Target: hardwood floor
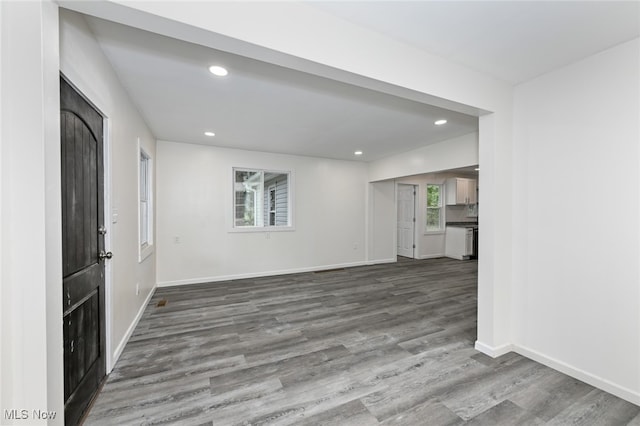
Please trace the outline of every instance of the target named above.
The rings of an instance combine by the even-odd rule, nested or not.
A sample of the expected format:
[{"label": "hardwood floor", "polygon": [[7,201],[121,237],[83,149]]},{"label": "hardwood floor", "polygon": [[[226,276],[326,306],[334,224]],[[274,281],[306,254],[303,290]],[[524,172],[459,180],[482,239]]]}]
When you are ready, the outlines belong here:
[{"label": "hardwood floor", "polygon": [[[477,263],[443,258],[329,271],[158,289],[87,418],[86,425],[174,424],[187,425],[287,425],[629,425],[640,426],[640,407],[513,353],[494,360],[472,349],[476,338]],[[166,306],[156,306],[165,299]]]}]

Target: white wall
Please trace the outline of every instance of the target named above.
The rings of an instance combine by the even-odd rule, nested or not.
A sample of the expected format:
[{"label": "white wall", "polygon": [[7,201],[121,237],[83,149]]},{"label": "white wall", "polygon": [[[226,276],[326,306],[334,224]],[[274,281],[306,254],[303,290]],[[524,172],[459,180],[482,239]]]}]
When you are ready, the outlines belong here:
[{"label": "white wall", "polygon": [[[0,2],[0,66],[0,140],[0,347],[0,422],[4,425],[26,422],[22,419],[15,422],[5,418],[5,410],[40,409],[56,411],[59,415],[51,424],[63,424],[62,335],[62,268],[60,246],[61,241],[59,109],[57,8],[52,2]],[[30,412],[28,424],[44,424],[48,422],[33,419]]]},{"label": "white wall", "polygon": [[477,217],[472,216],[468,216],[468,206],[464,205],[451,205],[445,207],[446,217],[447,222],[477,222]]},{"label": "white wall", "polygon": [[639,241],[640,193],[639,152],[640,130],[640,40],[634,40],[518,86],[515,93],[514,149],[514,269],[513,337],[518,351],[640,404],[640,256]]},{"label": "white wall", "polygon": [[[49,1],[39,2],[0,2],[1,36],[1,110],[1,179],[0,275],[0,412],[3,424],[12,424],[4,417],[5,409],[29,410],[29,424],[64,424],[63,392],[62,277],[59,97],[59,74],[61,69],[109,118],[109,137],[113,175],[108,189],[113,205],[121,208],[121,222],[109,228],[110,248],[116,253],[111,267],[113,279],[108,291],[112,322],[106,344],[115,352],[155,282],[155,268],[153,256],[143,265],[137,265],[137,192],[135,184],[137,161],[135,137],[140,136],[150,152],[154,153],[154,139],[131,104],[82,19],[64,12],[59,17],[57,5]],[[56,419],[37,421],[30,415],[33,409],[57,412]],[[142,295],[135,297],[131,277],[138,277]]]},{"label": "white wall", "polygon": [[396,261],[397,248],[397,224],[396,185],[393,180],[374,182],[369,184],[368,221],[368,260],[374,263],[380,263]]},{"label": "white wall", "polygon": [[479,159],[478,150],[478,133],[472,133],[410,151],[388,157],[369,163],[369,181],[376,181],[451,169],[469,166],[478,164]]},{"label": "white wall", "polygon": [[[11,338],[9,334],[11,330],[11,319],[8,313],[11,305],[8,301],[10,296],[10,287],[5,283],[7,279],[3,260],[0,262],[0,376],[5,378],[0,385],[0,410],[12,403],[6,397],[13,387],[13,377],[9,377],[7,373],[11,367],[11,354],[7,349],[2,342],[9,342]],[[6,189],[2,183],[4,180],[4,160],[7,154],[3,154],[4,139],[3,124],[4,117],[3,112],[5,98],[3,94],[4,80],[4,68],[5,56],[1,54],[2,51],[6,51],[3,44],[6,37],[1,29],[6,28],[3,20],[6,15],[4,11],[4,5],[0,2],[0,50],[0,259],[5,259],[6,253],[4,247],[6,243],[4,235],[5,222],[4,217],[4,210],[6,209],[5,194]]]},{"label": "white wall", "polygon": [[[156,283],[155,253],[138,263],[138,188],[137,184],[139,156],[137,140],[155,162],[155,139],[125,91],[81,15],[60,9],[60,69],[80,91],[107,117],[107,136],[105,140],[108,148],[105,167],[110,176],[105,183],[107,195],[112,213],[117,212],[117,223],[113,223],[110,212],[105,215],[107,230],[107,247],[115,255],[108,263],[112,279],[107,284],[107,315],[112,319],[107,328],[108,347],[111,357],[115,359],[123,348],[137,318],[145,306],[145,301],[150,295]],[[136,283],[141,291],[136,296]]]},{"label": "white wall", "polygon": [[[163,141],[159,141],[157,170],[158,182],[158,285],[186,284],[242,277],[358,264],[395,261],[396,252],[396,200],[394,179],[366,184],[371,166],[363,163],[261,153]],[[230,232],[232,167],[243,167],[294,171],[295,232],[281,231],[244,233]],[[433,167],[463,167],[477,162],[477,135],[471,134],[439,145],[423,170]],[[444,234],[425,236],[421,229],[418,243],[419,257],[424,258],[444,255]],[[423,193],[427,182],[443,183],[446,178],[460,175],[453,173],[438,173],[409,178],[406,182],[420,184],[419,203],[424,204]],[[390,169],[402,163],[406,155],[392,157],[385,165]],[[420,149],[413,152],[412,158],[425,158],[431,150]],[[420,208],[419,224],[425,220]],[[302,189],[308,187],[314,188],[308,194]]]},{"label": "white wall", "polygon": [[[343,161],[218,148],[201,145],[159,141],[157,148],[157,229],[158,285],[181,284],[360,264],[365,263],[366,165],[359,162]],[[295,231],[231,232],[232,196],[232,167],[253,168],[293,172],[293,216]]]}]

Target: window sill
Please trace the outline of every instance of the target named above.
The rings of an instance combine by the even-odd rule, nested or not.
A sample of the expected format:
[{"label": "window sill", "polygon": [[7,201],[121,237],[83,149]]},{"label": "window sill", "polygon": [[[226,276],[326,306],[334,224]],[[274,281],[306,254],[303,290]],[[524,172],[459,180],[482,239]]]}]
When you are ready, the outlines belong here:
[{"label": "window sill", "polygon": [[143,247],[140,247],[139,252],[139,257],[138,262],[141,263],[146,259],[151,256],[154,252],[154,245],[147,245]]},{"label": "window sill", "polygon": [[281,232],[290,232],[295,231],[295,227],[291,226],[271,226],[267,227],[235,227],[228,230],[229,233],[260,233]]},{"label": "window sill", "polygon": [[431,231],[424,231],[424,235],[426,236],[433,235],[442,235],[446,233],[445,229],[441,229],[443,230]]}]

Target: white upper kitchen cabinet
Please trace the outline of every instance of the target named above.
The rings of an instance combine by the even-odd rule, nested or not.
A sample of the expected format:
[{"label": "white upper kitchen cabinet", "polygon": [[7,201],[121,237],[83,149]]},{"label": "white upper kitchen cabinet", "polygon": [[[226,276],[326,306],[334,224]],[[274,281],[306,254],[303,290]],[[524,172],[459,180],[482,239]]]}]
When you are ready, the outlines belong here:
[{"label": "white upper kitchen cabinet", "polygon": [[445,181],[446,191],[446,205],[460,205],[477,204],[477,195],[476,191],[477,185],[477,180],[468,178],[450,178]]}]

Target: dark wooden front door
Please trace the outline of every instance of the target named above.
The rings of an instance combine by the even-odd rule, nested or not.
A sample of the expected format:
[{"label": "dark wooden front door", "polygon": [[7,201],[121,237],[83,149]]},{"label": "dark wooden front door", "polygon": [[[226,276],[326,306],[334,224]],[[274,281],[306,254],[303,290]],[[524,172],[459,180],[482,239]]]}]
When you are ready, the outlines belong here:
[{"label": "dark wooden front door", "polygon": [[65,401],[65,422],[68,426],[77,424],[97,391],[105,375],[105,268],[100,253],[104,253],[104,215],[103,130],[103,117],[61,77],[61,101],[60,113],[61,125],[63,272],[64,387]]}]

